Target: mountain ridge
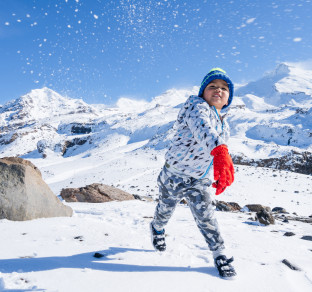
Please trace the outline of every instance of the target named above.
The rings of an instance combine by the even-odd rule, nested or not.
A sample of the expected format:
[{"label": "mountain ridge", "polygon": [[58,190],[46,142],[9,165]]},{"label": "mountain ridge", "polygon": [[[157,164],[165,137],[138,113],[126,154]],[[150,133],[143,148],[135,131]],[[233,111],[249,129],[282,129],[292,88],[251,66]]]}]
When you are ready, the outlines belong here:
[{"label": "mountain ridge", "polygon": [[[121,98],[112,108],[104,105],[89,105],[83,101],[64,97],[49,88],[35,89],[18,99],[7,103],[0,108],[0,156],[20,156],[28,158],[34,157],[38,158],[53,155],[60,158],[73,156],[82,154],[91,155],[94,150],[98,148],[109,151],[117,151],[121,147],[134,143],[140,143],[140,148],[152,148],[157,151],[165,150],[169,143],[172,132],[172,127],[181,106],[190,94],[197,94],[198,86],[191,89],[171,89],[147,102]],[[275,70],[256,81],[251,82],[237,90],[231,107],[226,111],[232,134],[229,145],[230,150],[237,163],[261,161],[260,166],[267,159],[280,159],[284,168],[296,160],[310,158],[312,151],[312,90],[309,96],[312,77],[307,78],[310,71],[297,67],[293,64],[281,63]],[[301,93],[292,91],[295,87],[290,86],[294,80],[303,80],[302,85],[309,83]],[[281,81],[284,92],[276,90],[277,86]],[[312,170],[308,169],[308,174],[312,174]],[[289,88],[289,92],[285,92],[285,88]],[[265,96],[261,96],[263,92],[267,92]],[[275,167],[271,163],[267,167]],[[283,98],[283,103],[277,103]]]}]

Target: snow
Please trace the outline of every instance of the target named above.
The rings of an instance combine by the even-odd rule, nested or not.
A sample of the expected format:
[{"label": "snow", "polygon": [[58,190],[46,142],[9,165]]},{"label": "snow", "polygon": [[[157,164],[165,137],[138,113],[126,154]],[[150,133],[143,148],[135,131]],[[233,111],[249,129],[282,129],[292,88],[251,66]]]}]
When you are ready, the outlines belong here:
[{"label": "snow", "polygon": [[[226,281],[219,278],[213,265],[212,256],[198,230],[187,206],[179,205],[166,229],[168,250],[163,255],[152,250],[148,226],[157,203],[134,200],[126,202],[113,202],[100,204],[74,203],[69,204],[74,210],[74,216],[70,218],[53,218],[19,222],[0,220],[1,236],[10,240],[1,241],[0,255],[0,277],[2,284],[2,291],[25,290],[30,291],[129,291],[187,291],[191,289],[198,291],[249,291],[251,286],[253,291],[310,291],[312,286],[311,249],[311,242],[300,239],[303,235],[311,234],[311,224],[292,221],[288,224],[279,222],[275,225],[259,226],[248,219],[250,215],[246,213],[236,213],[216,212],[229,255],[233,255],[238,277],[233,281]],[[219,199],[253,203],[275,203],[299,214],[308,213],[311,209],[311,194],[307,193],[306,188],[311,189],[311,177],[283,172],[277,175],[278,184],[270,184],[273,179],[271,170],[239,167],[235,184]],[[143,189],[149,180],[156,180],[156,174],[140,173],[145,178],[137,182]],[[283,185],[287,193],[273,190],[285,177],[289,177],[289,185]],[[293,271],[280,262],[285,258],[299,267],[303,271]],[[292,231],[297,235],[287,238],[282,234]],[[104,254],[103,258],[96,259],[92,256],[97,252]],[[144,159],[138,159],[139,170]],[[299,190],[298,194],[293,193],[293,189]],[[82,160],[76,160],[76,167]],[[48,166],[52,171],[56,166]],[[268,183],[263,187],[263,180]],[[297,186],[292,186],[296,180]]]},{"label": "snow", "polygon": [[[102,183],[115,186],[123,190],[150,199],[98,204],[80,203],[65,203],[74,209],[74,216],[69,218],[49,218],[20,222],[15,222],[4,219],[0,220],[0,232],[3,239],[0,243],[0,291],[112,291],[116,292],[131,291],[214,291],[312,291],[312,242],[300,238],[305,235],[312,236],[311,224],[292,220],[287,223],[277,220],[275,225],[263,226],[250,219],[255,215],[245,211],[233,213],[215,211],[226,245],[226,254],[234,257],[234,265],[238,274],[235,280],[227,281],[218,277],[211,254],[186,205],[179,204],[166,228],[167,251],[161,254],[153,250],[150,238],[149,224],[152,219],[158,194],[157,177],[164,163],[164,156],[171,133],[170,129],[182,104],[189,95],[198,92],[198,87],[187,89],[171,89],[149,102],[123,97],[112,107],[101,105],[89,105],[82,101],[64,97],[48,88],[38,89],[0,107],[0,125],[6,132],[2,134],[9,140],[15,132],[19,137],[10,144],[1,145],[1,155],[12,156],[19,154],[36,165],[42,173],[43,178],[57,196],[63,188],[83,186],[94,183]],[[308,134],[311,128],[311,95],[309,79],[310,69],[292,64],[282,64],[261,79],[241,86],[228,113],[232,132],[230,147],[231,153],[241,153],[254,159],[280,156],[291,151],[310,151],[312,143]],[[283,207],[293,216],[312,216],[312,176],[286,171],[235,165],[235,182],[222,194],[214,199],[237,203],[242,207],[248,204],[262,204],[271,208]],[[70,148],[63,157],[58,148],[65,141],[76,139],[87,139],[88,143]],[[89,124],[93,131],[86,134],[76,134],[71,131],[73,123]],[[47,149],[45,160],[38,152],[36,146],[40,140]],[[294,272],[281,262],[286,259],[302,270]],[[281,106],[276,100],[291,94],[295,104],[289,99]],[[293,80],[303,82],[290,88]],[[103,254],[102,258],[92,257],[97,252]],[[284,236],[285,232],[296,233],[291,237]],[[287,146],[290,137],[297,141]],[[272,93],[273,86],[277,91]]]}]

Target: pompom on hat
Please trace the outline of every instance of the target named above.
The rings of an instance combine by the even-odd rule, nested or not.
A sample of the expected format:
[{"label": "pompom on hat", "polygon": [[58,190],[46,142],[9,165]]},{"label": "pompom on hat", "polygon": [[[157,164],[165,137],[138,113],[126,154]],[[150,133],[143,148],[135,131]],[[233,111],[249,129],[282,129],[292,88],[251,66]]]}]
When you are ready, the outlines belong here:
[{"label": "pompom on hat", "polygon": [[223,69],[219,68],[212,68],[204,78],[201,84],[198,95],[200,97],[204,96],[203,95],[203,93],[207,85],[211,82],[216,79],[220,79],[225,81],[226,82],[227,82],[229,89],[229,95],[228,104],[223,106],[222,110],[229,106],[232,102],[234,91],[234,86],[232,82],[229,77]]}]

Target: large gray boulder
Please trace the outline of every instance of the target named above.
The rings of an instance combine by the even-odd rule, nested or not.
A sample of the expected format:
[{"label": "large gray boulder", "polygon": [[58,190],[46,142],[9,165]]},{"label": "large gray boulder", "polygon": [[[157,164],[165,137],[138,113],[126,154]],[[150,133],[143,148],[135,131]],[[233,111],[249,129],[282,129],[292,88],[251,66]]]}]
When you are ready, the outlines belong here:
[{"label": "large gray boulder", "polygon": [[43,180],[40,172],[37,167],[33,165],[30,161],[15,157],[8,157],[0,159],[0,219],[6,219],[16,221],[22,221],[45,217],[53,217],[72,216],[73,212],[69,206],[65,206],[55,195]]}]

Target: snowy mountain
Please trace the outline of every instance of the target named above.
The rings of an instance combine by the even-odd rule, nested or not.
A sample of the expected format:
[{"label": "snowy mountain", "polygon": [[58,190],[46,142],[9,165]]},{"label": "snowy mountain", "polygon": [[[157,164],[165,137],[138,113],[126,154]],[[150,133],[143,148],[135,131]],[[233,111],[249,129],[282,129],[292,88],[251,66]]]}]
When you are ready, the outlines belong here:
[{"label": "snowy mountain", "polygon": [[268,73],[258,81],[252,82],[240,88],[236,91],[236,95],[240,97],[245,97],[246,102],[254,96],[262,97],[264,102],[267,104],[279,107],[284,105],[293,106],[301,106],[304,104],[311,107],[312,102],[311,98],[312,94],[312,89],[311,78],[312,70],[309,70],[301,68],[296,64],[288,63],[279,64],[274,71]]},{"label": "snowy mountain", "polygon": [[[190,94],[197,94],[198,87],[187,90],[180,90],[172,89],[159,96],[155,97],[151,102],[133,100],[125,98],[120,98],[115,107],[108,107],[104,105],[89,105],[80,100],[63,97],[50,89],[46,88],[34,90],[18,99],[4,105],[0,110],[0,152],[1,156],[20,156],[27,158],[55,155],[59,157],[68,157],[84,153],[89,156],[93,149],[100,148],[111,151],[137,142],[141,143],[139,148],[149,147],[157,150],[164,150],[170,140],[171,128],[181,106]],[[232,129],[232,135],[230,149],[236,163],[273,167],[311,174],[312,130],[312,72],[290,63],[283,63],[259,80],[247,84],[238,89],[232,105],[228,112],[228,120]],[[301,167],[308,162],[307,167]]]},{"label": "snowy mountain", "polygon": [[234,142],[241,151],[237,153],[244,160],[258,160],[257,165],[261,165],[266,160],[272,161],[267,166],[275,165],[282,161],[284,165],[289,164],[289,169],[301,172],[295,165],[299,159],[304,164],[309,164],[305,173],[311,174],[312,126],[311,111],[312,103],[312,71],[300,68],[296,64],[284,63],[278,66],[274,71],[267,74],[259,80],[248,84],[239,88],[236,92],[236,98],[234,104],[237,103],[236,109],[234,105],[229,122],[233,125],[232,138],[236,141]]},{"label": "snowy mountain", "polygon": [[56,144],[63,140],[57,132],[59,125],[63,123],[69,123],[72,121],[78,121],[83,123],[87,123],[98,116],[96,111],[92,106],[88,105],[81,100],[67,98],[62,96],[50,89],[46,88],[34,90],[23,96],[4,105],[0,110],[0,143],[5,150],[1,152],[1,156],[20,156],[35,150],[38,141],[48,141],[47,143]]},{"label": "snowy mountain", "polygon": [[[29,124],[38,122],[43,123],[51,117],[55,120],[61,119],[66,119],[66,115],[82,115],[87,113],[94,114],[94,109],[81,100],[63,97],[51,89],[45,87],[41,89],[36,89],[25,95],[4,105],[0,110],[1,116],[1,126],[11,126],[13,127],[17,124]],[[50,120],[50,124],[54,123]]]}]

